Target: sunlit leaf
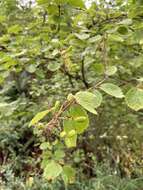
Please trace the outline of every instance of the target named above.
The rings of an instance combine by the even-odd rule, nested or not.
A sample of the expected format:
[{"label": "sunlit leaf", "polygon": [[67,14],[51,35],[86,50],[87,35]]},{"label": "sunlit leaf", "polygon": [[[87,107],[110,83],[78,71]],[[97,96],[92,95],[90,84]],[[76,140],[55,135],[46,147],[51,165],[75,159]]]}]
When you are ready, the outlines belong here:
[{"label": "sunlit leaf", "polygon": [[59,176],[62,172],[63,170],[61,166],[61,165],[56,162],[52,160],[52,161],[49,162],[44,170],[43,176],[45,176],[43,177],[49,180],[52,180]]},{"label": "sunlit leaf", "polygon": [[29,126],[33,126],[34,125],[44,118],[51,110],[46,110],[41,112],[40,112],[36,114],[34,118],[33,118],[29,124]]},{"label": "sunlit leaf", "polygon": [[[76,132],[80,134],[80,133],[84,132],[84,130],[88,127],[89,123],[89,121],[88,116],[86,112],[82,107],[78,105],[73,105],[75,106],[72,106],[69,110],[66,115],[69,119],[65,119],[63,123],[64,127],[64,131],[68,134],[71,130],[75,130]],[[82,116],[82,120],[78,120],[81,119]]]},{"label": "sunlit leaf", "polygon": [[75,175],[76,173],[74,168],[73,168],[69,165],[65,165],[63,168],[62,177],[66,185],[69,183],[71,184],[74,183],[75,179]]},{"label": "sunlit leaf", "polygon": [[108,66],[106,69],[106,75],[110,76],[115,74],[117,71],[117,67],[115,66]]},{"label": "sunlit leaf", "polygon": [[94,94],[90,92],[84,91],[86,92],[82,91],[80,92],[78,92],[75,96],[76,101],[87,110],[92,113],[97,114],[96,110],[94,109],[98,107],[99,107],[102,101],[102,96],[99,91],[95,91],[95,93]]},{"label": "sunlit leaf", "polygon": [[117,98],[123,98],[124,96],[122,91],[121,88],[114,84],[110,83],[105,83],[101,85],[100,88],[101,89],[108,94]]},{"label": "sunlit leaf", "polygon": [[132,109],[136,111],[141,110],[139,109],[143,109],[143,90],[138,88],[131,88],[127,93],[125,96],[125,99],[128,106]]}]

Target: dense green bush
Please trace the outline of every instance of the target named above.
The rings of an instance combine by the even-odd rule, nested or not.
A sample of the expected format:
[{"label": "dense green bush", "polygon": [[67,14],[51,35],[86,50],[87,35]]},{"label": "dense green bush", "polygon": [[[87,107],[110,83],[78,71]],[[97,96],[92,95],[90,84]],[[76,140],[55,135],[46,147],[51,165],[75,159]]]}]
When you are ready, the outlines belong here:
[{"label": "dense green bush", "polygon": [[9,168],[7,168],[7,172],[5,176],[7,178],[6,182],[2,182],[1,186],[2,190],[21,190],[60,190],[58,189],[65,190],[74,190],[72,189],[79,190],[115,190],[113,189],[120,190],[140,190],[141,187],[142,189],[143,183],[143,178],[132,179],[126,178],[123,179],[114,174],[115,175],[112,175],[110,169],[107,165],[105,166],[101,165],[103,166],[98,166],[96,169],[97,176],[93,178],[88,180],[79,172],[78,176],[78,180],[73,184],[66,186],[65,186],[61,180],[57,181],[58,180],[51,182],[53,183],[48,182],[42,178],[38,176],[33,177],[35,178],[29,177],[24,180],[24,178],[15,178],[13,174]]}]

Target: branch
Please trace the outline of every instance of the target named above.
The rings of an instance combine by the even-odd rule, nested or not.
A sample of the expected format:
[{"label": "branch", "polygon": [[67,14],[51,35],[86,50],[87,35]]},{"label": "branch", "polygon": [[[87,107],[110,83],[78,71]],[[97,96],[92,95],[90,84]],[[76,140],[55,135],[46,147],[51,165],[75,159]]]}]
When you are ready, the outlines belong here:
[{"label": "branch", "polygon": [[103,57],[104,71],[104,78],[107,78],[108,77],[106,73],[107,68],[108,64],[108,58],[107,45],[107,37],[108,37],[106,33],[105,33],[103,37],[103,45],[102,49],[103,53]]},{"label": "branch", "polygon": [[84,59],[82,59],[81,73],[82,75],[82,81],[87,89],[88,87],[89,89],[89,85],[87,81],[86,82],[85,74],[85,70],[84,63]]},{"label": "branch", "polygon": [[94,87],[89,88],[90,91],[92,88],[97,88],[108,79],[108,75],[106,73],[107,68],[108,64],[108,57],[107,46],[106,48],[107,44],[107,41],[106,43],[107,39],[107,35],[106,32],[103,38],[103,44],[102,48],[103,56],[102,54],[103,59],[104,69],[104,74],[103,79],[102,79],[93,86]]},{"label": "branch", "polygon": [[43,21],[42,26],[44,26],[46,22],[47,11],[45,11],[43,15]]},{"label": "branch", "polygon": [[118,22],[126,18],[127,18],[127,14],[123,14],[119,16],[114,18],[107,18],[103,20],[100,21],[102,22],[96,21],[95,22],[93,18],[92,21],[92,25],[91,25],[87,28],[89,29],[96,26],[97,28],[103,26],[105,24],[111,23],[112,22],[113,23]]},{"label": "branch", "polygon": [[[61,16],[61,5],[58,5],[58,15],[60,19]],[[61,25],[59,21],[58,26],[57,32],[59,32],[61,28]]]},{"label": "branch", "polygon": [[70,83],[73,88],[74,88],[74,83],[73,85],[72,79],[77,80],[81,80],[81,78],[78,74],[74,75],[70,74],[66,69],[65,67],[61,68],[60,67],[61,72],[63,72],[67,77],[68,75],[69,81]]}]

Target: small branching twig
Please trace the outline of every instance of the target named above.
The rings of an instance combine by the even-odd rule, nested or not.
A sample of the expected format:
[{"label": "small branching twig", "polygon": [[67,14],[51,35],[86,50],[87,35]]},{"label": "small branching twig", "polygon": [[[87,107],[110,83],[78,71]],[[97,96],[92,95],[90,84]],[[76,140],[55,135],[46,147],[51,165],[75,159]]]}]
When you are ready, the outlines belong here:
[{"label": "small branching twig", "polygon": [[107,74],[106,74],[108,63],[108,56],[107,43],[107,35],[105,32],[105,35],[103,37],[103,45],[102,49],[103,53],[103,57],[104,71],[104,78],[107,78]]},{"label": "small branching twig", "polygon": [[52,131],[52,129],[58,127],[60,122],[61,116],[69,107],[75,103],[75,99],[74,98],[70,100],[66,100],[61,106],[58,112],[54,114],[53,118],[49,121],[46,127],[45,132],[46,134]]}]

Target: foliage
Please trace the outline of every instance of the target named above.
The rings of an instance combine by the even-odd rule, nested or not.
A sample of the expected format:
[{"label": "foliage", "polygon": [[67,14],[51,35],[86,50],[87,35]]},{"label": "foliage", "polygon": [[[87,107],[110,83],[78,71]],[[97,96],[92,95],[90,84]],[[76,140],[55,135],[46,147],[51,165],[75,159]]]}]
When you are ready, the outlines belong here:
[{"label": "foliage", "polygon": [[21,189],[22,190],[51,190],[66,189],[70,190],[74,189],[79,190],[109,190],[107,189],[115,190],[113,189],[120,190],[140,190],[141,187],[142,189],[143,181],[142,183],[142,178],[132,179],[125,178],[125,179],[120,178],[114,174],[115,175],[111,175],[110,172],[111,172],[108,166],[99,166],[96,168],[97,176],[96,178],[89,179],[91,180],[84,179],[81,177],[81,173],[79,173],[79,179],[73,184],[71,184],[66,187],[64,185],[61,181],[56,180],[51,183],[47,183],[47,180],[43,179],[38,176],[32,177],[28,177],[24,182],[23,178],[15,178],[11,172],[11,170],[7,170],[6,176],[8,179],[8,181],[4,183],[3,181],[2,184],[1,188],[5,190],[17,189],[17,190]]},{"label": "foliage", "polygon": [[[109,162],[109,164],[120,176],[137,177],[143,175],[141,155],[142,143],[142,120],[143,98],[142,81],[143,69],[142,71],[143,31],[142,18],[143,14],[141,1],[134,1],[130,0],[125,3],[119,0],[112,2],[100,1],[100,3],[93,2],[88,9],[82,0],[37,0],[34,6],[30,3],[24,6],[19,2],[15,0],[1,0],[0,5],[0,82],[1,87],[0,98],[0,116],[1,122],[0,133],[1,145],[0,144],[1,153],[0,160],[3,165],[6,162],[13,162],[19,155],[18,164],[23,158],[22,168],[15,168],[14,173],[25,175],[24,170],[30,170],[32,177],[36,171],[49,181],[62,178],[65,184],[74,183],[76,174],[76,168],[80,167],[83,173],[88,172],[86,176],[91,177],[95,177],[94,170],[95,164],[94,160],[96,159],[100,162]],[[9,149],[5,152],[6,146]],[[35,164],[32,160],[36,160]]]}]

